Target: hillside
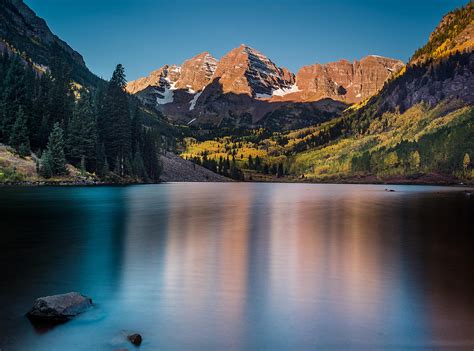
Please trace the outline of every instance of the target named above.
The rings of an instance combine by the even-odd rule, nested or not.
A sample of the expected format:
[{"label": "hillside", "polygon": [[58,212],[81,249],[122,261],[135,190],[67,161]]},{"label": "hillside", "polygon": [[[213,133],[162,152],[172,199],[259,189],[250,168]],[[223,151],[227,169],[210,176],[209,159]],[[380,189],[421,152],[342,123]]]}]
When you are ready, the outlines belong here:
[{"label": "hillside", "polygon": [[220,175],[194,163],[183,159],[171,152],[166,152],[161,156],[161,160],[163,169],[160,180],[164,182],[226,182],[231,181],[231,179]]},{"label": "hillside", "polygon": [[58,60],[62,61],[70,67],[72,80],[82,85],[96,86],[103,81],[88,70],[82,56],[74,50],[65,42],[52,33],[47,24],[43,19],[39,17],[21,0],[1,0],[0,13],[0,49],[6,49],[21,53],[40,67],[51,69],[56,64]]},{"label": "hillside", "polygon": [[436,59],[449,55],[458,51],[461,52],[466,50],[470,51],[474,45],[474,2],[471,0],[465,7],[457,9],[445,15],[437,27],[432,33],[426,45],[416,51],[410,61],[410,64],[421,64],[431,59]]}]

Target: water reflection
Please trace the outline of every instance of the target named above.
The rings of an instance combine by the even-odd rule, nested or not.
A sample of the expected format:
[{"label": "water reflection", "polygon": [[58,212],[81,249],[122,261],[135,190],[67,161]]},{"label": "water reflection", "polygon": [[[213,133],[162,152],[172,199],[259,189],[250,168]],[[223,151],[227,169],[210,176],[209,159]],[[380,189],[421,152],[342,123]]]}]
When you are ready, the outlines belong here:
[{"label": "water reflection", "polygon": [[[0,308],[0,326],[9,336],[0,340],[10,350],[111,350],[128,346],[121,331],[138,330],[146,337],[142,350],[309,350],[426,349],[450,347],[466,348],[474,345],[474,249],[471,222],[473,202],[449,188],[398,187],[396,193],[385,193],[382,186],[351,186],[276,184],[169,184],[118,188],[21,189],[0,191],[0,213],[5,214],[0,263],[6,268],[0,298],[13,302]],[[79,290],[92,295],[99,305],[96,310],[41,336],[35,334],[22,316],[34,297],[69,290]],[[26,222],[37,226],[21,226]]]}]

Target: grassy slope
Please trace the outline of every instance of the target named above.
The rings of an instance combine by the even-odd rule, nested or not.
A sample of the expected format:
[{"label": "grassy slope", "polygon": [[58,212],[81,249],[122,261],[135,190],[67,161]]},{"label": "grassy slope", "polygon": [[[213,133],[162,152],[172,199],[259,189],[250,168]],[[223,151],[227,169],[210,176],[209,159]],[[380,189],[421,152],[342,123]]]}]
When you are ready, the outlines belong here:
[{"label": "grassy slope", "polygon": [[451,179],[459,178],[472,181],[474,173],[470,166],[464,168],[464,158],[466,153],[473,158],[474,142],[474,109],[467,107],[458,108],[453,110],[456,102],[442,104],[432,109],[422,105],[416,105],[402,114],[396,113],[386,113],[372,121],[366,133],[337,140],[328,145],[298,154],[291,164],[292,173],[303,174],[307,177],[316,180],[322,180],[361,176],[375,175],[380,178],[404,177],[413,178],[428,174],[441,174]]},{"label": "grassy slope", "polygon": [[95,175],[87,173],[83,174],[77,169],[71,165],[66,165],[68,173],[67,175],[45,179],[39,176],[36,170],[36,163],[34,155],[26,157],[19,157],[17,153],[11,148],[0,143],[0,184],[41,184],[45,183],[50,184],[93,184],[98,183],[98,179]]}]

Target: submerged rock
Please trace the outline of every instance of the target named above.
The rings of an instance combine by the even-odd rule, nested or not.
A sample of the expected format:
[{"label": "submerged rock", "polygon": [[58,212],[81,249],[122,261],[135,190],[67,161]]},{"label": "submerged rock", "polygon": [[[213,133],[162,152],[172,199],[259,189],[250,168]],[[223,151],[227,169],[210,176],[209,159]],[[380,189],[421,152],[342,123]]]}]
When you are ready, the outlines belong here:
[{"label": "submerged rock", "polygon": [[34,304],[31,310],[27,313],[27,317],[33,322],[56,323],[63,323],[68,321],[83,312],[92,307],[92,299],[74,291],[69,293],[43,297],[37,299]]},{"label": "submerged rock", "polygon": [[142,343],[142,338],[140,334],[132,334],[127,337],[130,342],[135,345],[138,346]]}]

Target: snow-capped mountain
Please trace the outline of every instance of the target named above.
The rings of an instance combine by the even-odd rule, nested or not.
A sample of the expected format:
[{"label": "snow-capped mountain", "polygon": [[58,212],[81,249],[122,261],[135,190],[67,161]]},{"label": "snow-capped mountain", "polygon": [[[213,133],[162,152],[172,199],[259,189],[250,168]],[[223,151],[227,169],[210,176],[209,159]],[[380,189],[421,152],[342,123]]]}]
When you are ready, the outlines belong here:
[{"label": "snow-capped mountain", "polygon": [[[150,75],[128,83],[127,87],[127,91],[132,94],[138,94],[139,98],[150,104],[163,105],[180,102],[189,103],[197,93],[207,86],[216,69],[217,60],[208,53],[204,52],[186,61],[181,65],[166,65],[152,72]],[[175,99],[175,93],[181,95],[180,99]]]},{"label": "snow-capped mountain", "polygon": [[[352,63],[346,60],[325,64],[316,64],[304,67],[295,75],[285,68],[279,67],[261,52],[243,44],[224,55],[219,61],[206,52],[202,53],[186,61],[180,65],[166,65],[145,77],[129,83],[126,90],[135,95],[147,104],[161,111],[172,120],[190,124],[220,125],[225,121],[233,120],[237,124],[254,124],[263,119],[269,113],[289,104],[312,103],[314,107],[322,105],[313,103],[326,99],[337,101],[336,108],[330,110],[337,113],[349,104],[356,103],[377,93],[389,77],[403,67],[402,61],[376,56],[369,56]],[[326,112],[328,105],[328,100],[324,104]],[[313,112],[317,114],[319,110]]]}]

